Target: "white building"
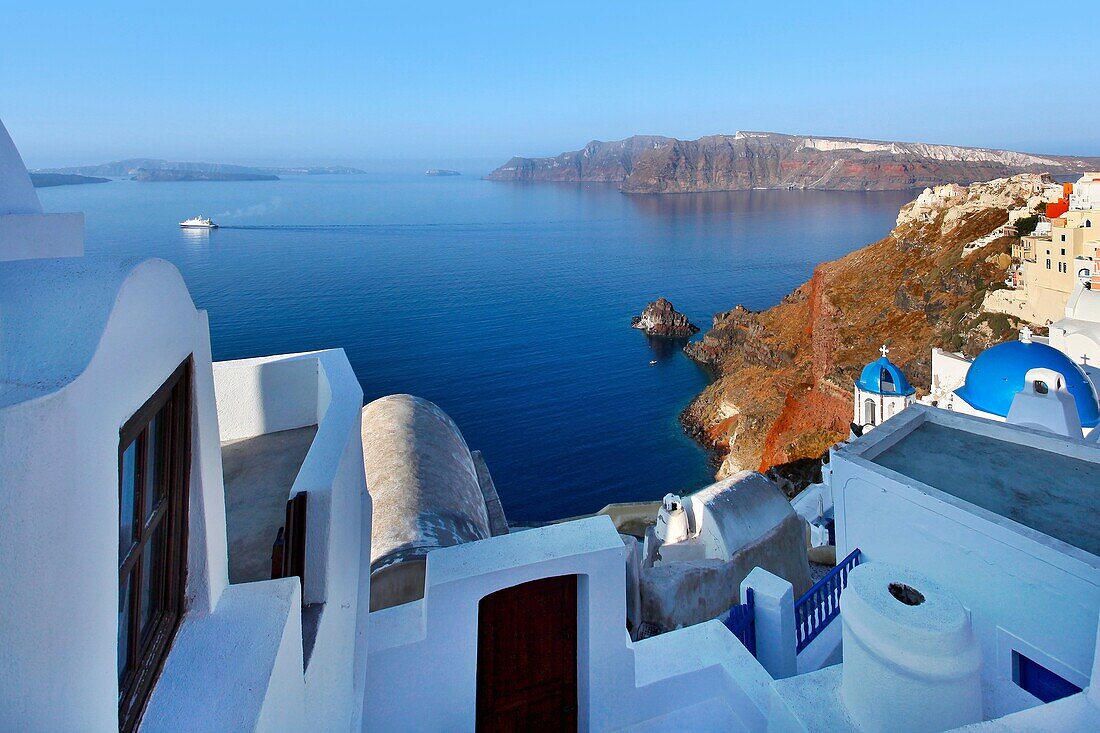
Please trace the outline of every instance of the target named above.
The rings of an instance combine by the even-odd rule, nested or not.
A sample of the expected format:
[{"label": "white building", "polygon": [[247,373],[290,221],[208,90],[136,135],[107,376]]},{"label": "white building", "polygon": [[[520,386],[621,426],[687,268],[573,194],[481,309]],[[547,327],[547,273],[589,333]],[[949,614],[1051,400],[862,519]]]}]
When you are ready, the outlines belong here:
[{"label": "white building", "polygon": [[[906,729],[933,730],[973,723],[999,730],[1092,730],[1100,717],[1096,625],[1100,605],[1094,492],[1080,490],[1100,483],[1100,447],[1026,428],[921,408],[905,410],[871,433],[834,452],[831,471],[840,552],[861,549],[862,567],[845,564],[796,602],[791,583],[756,566],[743,580],[726,625],[715,619],[636,642],[627,633],[629,549],[606,515],[514,532],[500,526],[488,472],[443,413],[409,397],[363,415],[363,392],[339,349],[213,363],[206,312],[197,310],[177,269],[167,261],[83,257],[81,215],[43,214],[18,154],[0,127],[0,588],[0,731],[454,731],[510,729],[606,731],[883,729],[896,711],[940,706],[937,715],[905,715]],[[383,494],[456,471],[465,488],[462,511],[436,526],[445,504],[418,493],[414,519],[373,511],[371,483]],[[940,660],[951,659],[955,685],[945,692],[918,662],[930,651],[916,632],[928,609],[943,609],[933,633]],[[378,572],[408,561],[411,568],[371,610],[372,534],[381,538]],[[905,686],[885,670],[891,661],[926,675]],[[432,528],[455,525],[471,511],[479,523],[446,539]],[[898,628],[890,643],[865,652],[880,629]],[[836,605],[850,574],[850,597]]]},{"label": "white building", "polygon": [[1088,687],[1094,667],[1098,613],[1100,609],[1100,530],[1094,520],[1100,486],[1100,448],[1077,439],[918,406],[863,438],[833,451],[831,482],[837,520],[838,556],[860,549],[862,560],[916,568],[960,599],[982,650],[983,716],[987,718],[1034,706],[1033,701],[1019,694],[1021,687],[1044,694]]}]

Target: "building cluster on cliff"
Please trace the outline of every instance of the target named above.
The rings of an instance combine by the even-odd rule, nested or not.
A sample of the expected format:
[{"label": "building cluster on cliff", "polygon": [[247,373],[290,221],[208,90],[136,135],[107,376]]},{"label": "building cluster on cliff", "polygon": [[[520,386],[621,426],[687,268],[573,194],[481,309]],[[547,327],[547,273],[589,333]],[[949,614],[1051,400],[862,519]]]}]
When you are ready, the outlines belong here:
[{"label": "building cluster on cliff", "polygon": [[[1012,263],[1004,283],[1017,292],[1013,302],[1019,312],[1042,325],[1060,319],[1068,303],[1083,289],[1095,287],[1100,289],[1100,258],[1096,255],[1100,244],[1100,172],[1087,172],[1076,183],[1048,184],[1041,193],[1040,212],[1032,215],[1037,219],[1034,230],[1021,236],[1012,248]],[[1009,306],[1005,312],[1014,313]]]},{"label": "building cluster on cliff", "polygon": [[[43,731],[660,731],[1095,731],[1100,715],[1100,532],[1095,521],[1100,470],[1093,364],[1100,341],[1100,292],[1083,292],[1045,344],[1032,335],[939,373],[947,403],[914,404],[914,391],[885,348],[857,383],[851,440],[833,448],[823,482],[790,503],[764,475],[744,471],[686,497],[670,495],[654,510],[657,524],[633,535],[621,534],[629,507],[522,531],[510,529],[486,462],[439,407],[410,395],[390,395],[363,407],[363,392],[342,349],[214,362],[207,313],[196,308],[177,268],[163,260],[84,255],[83,215],[44,213],[15,146],[0,125],[0,586],[0,730]],[[809,557],[831,557],[835,567],[811,585]]]}]

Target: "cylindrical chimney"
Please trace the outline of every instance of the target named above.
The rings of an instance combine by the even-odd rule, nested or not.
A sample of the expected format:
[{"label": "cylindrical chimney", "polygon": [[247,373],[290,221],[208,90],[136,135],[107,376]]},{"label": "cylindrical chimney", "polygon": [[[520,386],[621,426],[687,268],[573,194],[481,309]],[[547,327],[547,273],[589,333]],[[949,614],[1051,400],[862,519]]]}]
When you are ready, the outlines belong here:
[{"label": "cylindrical chimney", "polygon": [[887,564],[871,562],[854,568],[840,600],[843,641],[841,699],[851,718],[867,733],[931,733],[982,721],[981,670],[981,650],[971,628],[970,617],[958,600],[941,586],[921,574]]}]

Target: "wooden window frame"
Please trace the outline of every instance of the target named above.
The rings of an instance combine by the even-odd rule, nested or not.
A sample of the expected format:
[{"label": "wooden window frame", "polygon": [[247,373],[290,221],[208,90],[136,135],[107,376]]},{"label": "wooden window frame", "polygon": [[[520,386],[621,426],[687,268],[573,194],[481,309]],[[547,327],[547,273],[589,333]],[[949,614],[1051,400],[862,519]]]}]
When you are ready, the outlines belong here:
[{"label": "wooden window frame", "polygon": [[120,432],[118,454],[118,488],[121,513],[124,452],[136,440],[134,474],[134,516],[145,518],[146,427],[167,406],[164,426],[160,428],[165,460],[163,494],[160,504],[148,521],[134,521],[135,538],[131,547],[119,564],[119,589],[129,576],[141,578],[144,549],[151,544],[152,531],[164,526],[166,555],[155,583],[158,605],[144,639],[141,633],[141,583],[131,583],[128,613],[129,632],[127,640],[128,670],[119,683],[119,730],[128,733],[136,729],[185,610],[187,562],[189,489],[192,451],[191,423],[193,358],[189,356],[123,426]]}]

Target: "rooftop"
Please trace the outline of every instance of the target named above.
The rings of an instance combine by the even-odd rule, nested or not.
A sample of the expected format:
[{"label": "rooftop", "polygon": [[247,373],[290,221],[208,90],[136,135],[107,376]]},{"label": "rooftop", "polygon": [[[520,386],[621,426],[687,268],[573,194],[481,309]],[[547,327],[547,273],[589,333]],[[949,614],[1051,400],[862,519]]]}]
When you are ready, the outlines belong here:
[{"label": "rooftop", "polygon": [[874,431],[860,454],[874,464],[1100,557],[1100,525],[1094,520],[1095,492],[1100,485],[1100,449],[1078,440],[930,408],[916,407]]}]

